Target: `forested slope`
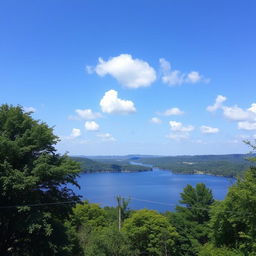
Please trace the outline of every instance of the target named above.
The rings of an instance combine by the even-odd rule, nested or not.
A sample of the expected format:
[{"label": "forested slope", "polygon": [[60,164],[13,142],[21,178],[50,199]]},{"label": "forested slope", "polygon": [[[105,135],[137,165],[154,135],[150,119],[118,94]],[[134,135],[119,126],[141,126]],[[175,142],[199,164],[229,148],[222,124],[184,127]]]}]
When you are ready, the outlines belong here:
[{"label": "forested slope", "polygon": [[172,156],[162,157],[140,158],[135,161],[147,164],[151,164],[160,168],[170,170],[176,173],[187,173],[185,174],[203,173],[230,177],[240,176],[242,172],[243,172],[249,168],[251,164],[247,159],[251,156],[250,155],[240,154],[232,154],[228,155],[206,155],[184,156]]}]

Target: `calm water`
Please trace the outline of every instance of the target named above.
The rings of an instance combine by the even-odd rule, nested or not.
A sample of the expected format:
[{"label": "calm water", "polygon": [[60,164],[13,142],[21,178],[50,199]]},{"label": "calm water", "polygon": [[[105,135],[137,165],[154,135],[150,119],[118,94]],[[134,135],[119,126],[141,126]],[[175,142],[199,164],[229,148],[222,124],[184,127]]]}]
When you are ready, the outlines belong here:
[{"label": "calm water", "polygon": [[116,206],[116,196],[121,195],[122,197],[131,198],[130,207],[133,209],[141,209],[143,208],[154,209],[162,212],[168,210],[174,210],[176,205],[180,199],[180,194],[185,186],[188,184],[195,185],[198,183],[202,182],[213,191],[214,198],[220,200],[224,199],[229,187],[234,183],[234,179],[232,179],[207,175],[192,175],[174,174],[170,171],[153,168],[154,171],[130,173],[104,173],[82,174],[78,180],[81,187],[81,189],[76,191],[86,199],[94,203],[98,203],[102,206]]}]

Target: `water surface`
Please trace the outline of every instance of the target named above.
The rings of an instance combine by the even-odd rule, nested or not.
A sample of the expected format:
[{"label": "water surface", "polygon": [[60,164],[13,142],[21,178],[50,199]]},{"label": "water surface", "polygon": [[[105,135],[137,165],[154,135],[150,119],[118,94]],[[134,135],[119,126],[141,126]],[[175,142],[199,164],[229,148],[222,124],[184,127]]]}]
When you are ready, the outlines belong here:
[{"label": "water surface", "polygon": [[234,183],[234,179],[208,175],[199,175],[195,174],[191,175],[183,174],[174,174],[170,171],[153,168],[153,171],[128,173],[103,173],[81,174],[78,181],[82,189],[75,191],[91,202],[98,203],[102,206],[116,206],[116,196],[121,195],[122,197],[131,198],[130,207],[133,209],[140,209],[145,208],[157,210],[162,212],[168,210],[174,210],[180,199],[180,194],[188,183],[194,187],[197,183],[204,182],[212,191],[215,199],[221,200],[224,199],[229,187]]}]

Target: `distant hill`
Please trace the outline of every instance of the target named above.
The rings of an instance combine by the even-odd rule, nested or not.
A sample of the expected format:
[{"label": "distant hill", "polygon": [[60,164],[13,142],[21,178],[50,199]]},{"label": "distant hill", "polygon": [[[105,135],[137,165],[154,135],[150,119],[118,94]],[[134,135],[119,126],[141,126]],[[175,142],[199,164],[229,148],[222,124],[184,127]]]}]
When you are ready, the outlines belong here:
[{"label": "distant hill", "polygon": [[82,170],[82,172],[88,173],[101,172],[135,172],[146,171],[150,171],[153,169],[152,168],[139,165],[133,165],[129,164],[129,161],[121,160],[113,160],[109,159],[104,161],[102,158],[100,161],[93,160],[85,157],[80,156],[78,157],[72,156],[71,158],[76,161],[79,162]]},{"label": "distant hill", "polygon": [[186,155],[182,156],[161,156],[139,155],[111,156],[91,156],[87,157],[81,156],[77,157],[73,156],[72,158],[81,163],[82,171],[87,173],[94,172],[126,172],[147,171],[152,169],[149,167],[138,165],[131,165],[130,161],[136,162],[139,164],[146,164],[172,171],[175,173],[192,174],[209,174],[230,177],[235,177],[239,176],[253,164],[247,159],[253,156],[248,154],[230,154],[226,155],[198,155],[190,156]]},{"label": "distant hill", "polygon": [[143,157],[136,160],[138,162],[152,165],[158,167],[162,169],[167,169],[172,171],[175,173],[193,174],[200,173],[224,176],[229,177],[236,177],[242,174],[246,170],[253,164],[247,159],[253,155],[239,154],[230,154],[228,155],[206,155],[184,156],[176,156],[143,158]]}]

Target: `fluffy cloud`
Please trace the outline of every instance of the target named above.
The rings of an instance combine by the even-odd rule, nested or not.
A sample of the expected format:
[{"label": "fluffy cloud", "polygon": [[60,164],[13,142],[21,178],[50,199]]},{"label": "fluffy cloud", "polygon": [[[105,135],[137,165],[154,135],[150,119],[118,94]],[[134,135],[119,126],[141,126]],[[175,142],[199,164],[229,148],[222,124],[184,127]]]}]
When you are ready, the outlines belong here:
[{"label": "fluffy cloud", "polygon": [[97,112],[94,112],[90,109],[76,109],[75,111],[77,114],[79,118],[87,120],[91,120],[96,119],[102,116],[101,115],[101,114]]},{"label": "fluffy cloud", "polygon": [[181,122],[171,121],[170,120],[169,124],[171,128],[172,131],[181,132],[190,132],[194,130],[194,127],[192,125],[184,126],[183,125]]},{"label": "fluffy cloud", "polygon": [[215,100],[215,103],[212,105],[207,107],[207,111],[212,112],[213,112],[221,108],[222,108],[223,101],[224,102],[228,99],[224,96],[220,95],[218,95]]},{"label": "fluffy cloud", "polygon": [[174,121],[170,121],[169,124],[172,131],[173,132],[168,135],[167,134],[167,138],[175,140],[187,139],[189,136],[189,132],[193,131],[194,129],[194,127],[192,125],[184,126],[182,123]]},{"label": "fluffy cloud", "polygon": [[81,132],[80,129],[74,128],[73,127],[70,137],[72,138],[76,138],[80,136],[81,136]]},{"label": "fluffy cloud", "polygon": [[217,128],[206,126],[204,125],[200,127],[201,132],[203,133],[212,134],[220,132],[219,131],[219,129]]},{"label": "fluffy cloud", "polygon": [[104,141],[116,141],[116,139],[109,133],[104,133],[100,134],[98,134],[96,135]]},{"label": "fluffy cloud", "polygon": [[194,71],[190,72],[187,76],[187,78],[186,78],[188,83],[195,83],[199,82],[203,80],[202,76],[198,73],[200,72]]},{"label": "fluffy cloud", "polygon": [[256,103],[252,103],[250,108],[248,108],[248,111],[252,112],[256,114]]},{"label": "fluffy cloud", "polygon": [[238,129],[249,130],[255,130],[256,112],[256,103],[252,103],[249,109],[243,109],[237,106],[238,105],[232,106],[223,106],[223,102],[225,102],[227,98],[221,95],[218,95],[215,101],[214,105],[206,107],[208,111],[213,112],[217,110],[218,109],[222,109],[224,117],[232,121],[237,121],[238,123]]},{"label": "fluffy cloud", "polygon": [[161,114],[167,116],[176,115],[181,115],[185,113],[178,108],[176,107],[173,108],[168,109],[163,113]]},{"label": "fluffy cloud", "polygon": [[249,110],[244,110],[237,106],[234,106],[230,107],[224,106],[223,109],[223,113],[225,117],[233,121],[244,121],[255,120],[256,116],[256,113],[253,112]]},{"label": "fluffy cloud", "polygon": [[244,121],[242,122],[238,122],[238,129],[245,130],[256,130],[256,122],[252,122]]},{"label": "fluffy cloud", "polygon": [[96,72],[100,76],[104,76],[108,74],[115,78],[118,82],[124,86],[129,88],[133,88],[146,87],[151,85],[156,79],[156,73],[154,69],[146,62],[142,60],[138,59],[133,59],[131,55],[127,54],[122,54],[118,56],[111,58],[107,61],[105,61],[101,58],[99,58],[99,62],[95,68],[88,66],[86,71],[89,73]]},{"label": "fluffy cloud", "polygon": [[99,129],[99,125],[94,121],[86,121],[85,123],[85,127],[87,131],[98,131]]},{"label": "fluffy cloud", "polygon": [[33,107],[24,107],[24,111],[27,112],[32,112],[32,113],[36,112],[36,109]]},{"label": "fluffy cloud", "polygon": [[180,85],[186,83],[210,82],[209,81],[209,79],[205,79],[196,71],[191,71],[190,73],[186,74],[178,70],[172,70],[171,65],[170,63],[163,58],[160,58],[159,61],[162,74],[162,82],[171,85]]},{"label": "fluffy cloud", "polygon": [[108,90],[103,97],[100,102],[100,107],[101,105],[102,112],[111,114],[112,113],[118,113],[123,114],[136,112],[136,109],[133,102],[129,100],[125,100],[118,98],[118,92],[114,90]]},{"label": "fluffy cloud", "polygon": [[159,124],[163,122],[157,117],[152,117],[150,120],[151,123]]}]

